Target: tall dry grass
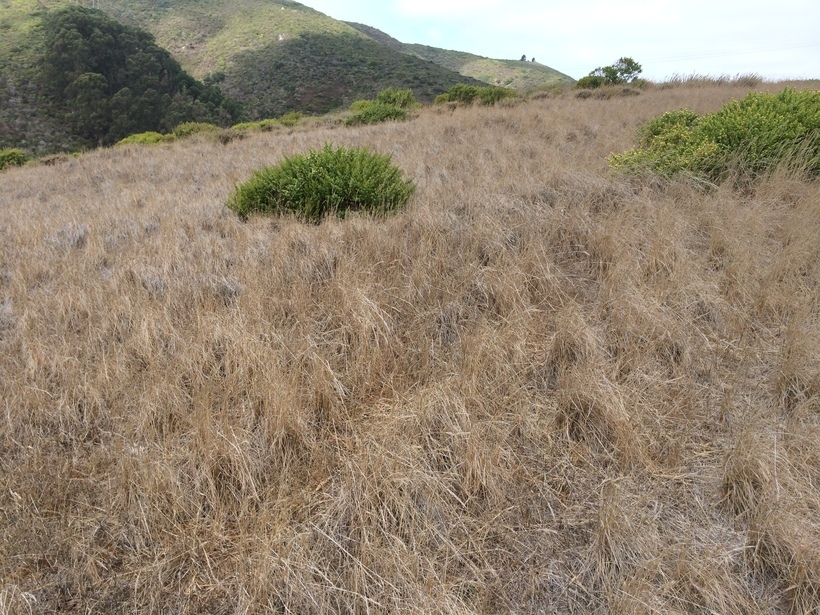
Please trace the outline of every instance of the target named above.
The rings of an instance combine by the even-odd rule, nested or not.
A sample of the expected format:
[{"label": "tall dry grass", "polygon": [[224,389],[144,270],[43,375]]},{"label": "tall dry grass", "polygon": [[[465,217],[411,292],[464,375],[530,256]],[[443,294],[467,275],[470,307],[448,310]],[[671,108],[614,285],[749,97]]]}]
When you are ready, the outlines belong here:
[{"label": "tall dry grass", "polygon": [[[741,86],[682,85],[624,98],[577,100],[572,92],[503,109],[429,110],[410,123],[351,129],[328,126],[257,136],[223,145],[203,141],[93,152],[60,164],[9,170],[0,181],[0,613],[167,613],[818,613],[820,591],[820,187],[785,172],[742,190],[609,177],[605,156],[633,146],[636,126],[656,114],[684,106],[707,112],[746,92]],[[355,217],[311,227],[286,219],[239,220],[222,206],[233,187],[258,167],[327,142],[393,153],[395,162],[420,185],[407,211],[386,221]]]}]

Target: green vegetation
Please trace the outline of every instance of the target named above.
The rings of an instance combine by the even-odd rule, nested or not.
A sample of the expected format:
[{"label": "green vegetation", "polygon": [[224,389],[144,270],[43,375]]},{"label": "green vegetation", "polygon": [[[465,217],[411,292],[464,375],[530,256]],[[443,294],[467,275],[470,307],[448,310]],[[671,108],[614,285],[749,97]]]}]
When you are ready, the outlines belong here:
[{"label": "green vegetation", "polygon": [[165,142],[169,142],[175,140],[175,136],[172,134],[162,134],[157,132],[150,131],[131,135],[117,142],[116,145],[138,144],[139,145],[154,145]]},{"label": "green vegetation", "polygon": [[90,143],[111,144],[135,132],[168,131],[181,123],[202,120],[229,125],[239,114],[238,107],[225,99],[216,87],[204,85],[186,74],[168,52],[157,46],[152,36],[146,32],[114,21],[101,11],[77,6],[72,6],[48,15],[44,25],[45,47],[42,64],[42,74],[58,114],[63,114],[74,133]]},{"label": "green vegetation", "polygon": [[355,113],[346,119],[345,125],[350,126],[365,124],[373,124],[388,121],[405,121],[408,116],[408,109],[418,106],[412,91],[408,89],[399,89],[391,87],[384,90],[378,94],[375,100],[359,100],[350,105],[350,110]]},{"label": "green vegetation", "polygon": [[407,119],[408,115],[408,111],[390,104],[386,104],[378,101],[365,101],[366,105],[357,105],[361,108],[356,113],[345,120],[345,125],[350,126],[365,124],[373,124],[388,121],[403,121]]},{"label": "green vegetation", "polygon": [[639,147],[610,158],[612,168],[627,171],[649,169],[663,176],[685,173],[715,181],[723,180],[733,169],[756,176],[768,174],[780,164],[800,168],[815,178],[820,174],[820,93],[814,90],[797,91],[786,89],[777,94],[752,93],[742,100],[729,103],[717,112],[701,116],[690,110],[668,112],[652,120],[641,130]]},{"label": "green vegetation", "polygon": [[604,85],[616,85],[635,82],[642,71],[641,65],[633,59],[629,57],[622,57],[612,65],[597,68],[590,72],[588,76],[581,79],[576,85],[580,88],[592,89],[600,87]]},{"label": "green vegetation", "polygon": [[394,51],[352,30],[341,34],[306,33],[297,37],[271,43],[264,50],[241,52],[226,70],[226,80],[219,86],[231,97],[242,101],[250,118],[276,117],[295,110],[308,114],[322,114],[347,107],[357,99],[373,99],[381,91],[390,87],[411,89],[420,101],[432,102],[436,95],[464,80],[461,76],[430,62]]},{"label": "green vegetation", "polygon": [[255,131],[270,132],[278,125],[280,125],[278,121],[274,119],[267,119],[254,122],[242,122],[231,127],[232,130],[239,131]]},{"label": "green vegetation", "polygon": [[28,159],[26,155],[22,150],[14,148],[9,148],[0,150],[0,171],[12,166],[21,166],[25,164]]},{"label": "green vegetation", "polygon": [[401,109],[409,109],[418,105],[411,89],[400,89],[391,87],[384,90],[379,93],[376,98],[376,102],[387,105],[391,105]]},{"label": "green vegetation", "polygon": [[295,112],[290,112],[282,116],[278,121],[282,126],[292,127],[298,124],[303,117],[302,113],[294,111]]},{"label": "green vegetation", "polygon": [[185,138],[193,135],[202,133],[211,134],[218,132],[220,128],[213,124],[198,122],[186,122],[175,127],[173,131],[173,136],[177,138]]},{"label": "green vegetation", "polygon": [[349,209],[378,214],[393,212],[403,207],[414,193],[415,186],[412,180],[405,180],[400,170],[392,164],[390,156],[371,152],[366,148],[335,148],[327,145],[319,151],[311,150],[306,154],[286,158],[281,164],[256,171],[248,181],[238,187],[226,205],[245,219],[252,213],[292,214],[302,220],[318,223],[326,215],[334,213],[342,218]]},{"label": "green vegetation", "polygon": [[477,101],[482,105],[487,106],[491,106],[504,99],[516,96],[518,94],[513,90],[494,86],[480,87],[464,84],[457,84],[451,88],[447,93],[437,97],[435,103],[441,103],[452,102],[464,105],[470,105]]}]

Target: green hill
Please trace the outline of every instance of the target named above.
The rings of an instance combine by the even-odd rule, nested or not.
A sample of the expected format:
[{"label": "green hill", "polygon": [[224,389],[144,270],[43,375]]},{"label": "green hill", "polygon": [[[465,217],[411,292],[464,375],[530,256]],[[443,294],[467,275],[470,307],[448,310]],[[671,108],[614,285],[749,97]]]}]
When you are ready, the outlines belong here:
[{"label": "green hill", "polygon": [[346,106],[358,99],[374,97],[381,89],[392,86],[413,89],[417,99],[427,102],[465,78],[456,72],[418,57],[396,52],[347,24],[291,0],[187,0],[159,3],[142,0],[106,0],[104,10],[121,21],[141,26],[154,34],[158,43],[170,51],[186,70],[196,77],[214,79],[225,94],[242,102],[250,119],[273,117],[295,110],[310,113],[322,113]]},{"label": "green hill", "polygon": [[[479,83],[424,58],[396,51],[345,23],[290,0],[107,0],[92,3],[120,23],[146,30],[155,37],[156,45],[169,51],[185,71],[208,84],[216,84],[225,95],[241,102],[249,120],[274,117],[296,110],[307,113],[323,113],[347,106],[356,99],[371,98],[386,87],[412,88],[418,100],[429,101],[458,82]],[[17,146],[34,153],[76,148],[80,143],[47,106],[48,93],[41,73],[44,50],[43,19],[53,11],[79,3],[68,0],[1,0],[0,11],[0,147]]]},{"label": "green hill", "polygon": [[345,22],[352,27],[393,50],[431,62],[467,77],[493,85],[507,87],[519,90],[526,90],[557,85],[570,84],[576,82],[573,78],[543,64],[530,61],[492,59],[464,52],[448,50],[417,44],[406,44],[373,27],[352,22]]}]

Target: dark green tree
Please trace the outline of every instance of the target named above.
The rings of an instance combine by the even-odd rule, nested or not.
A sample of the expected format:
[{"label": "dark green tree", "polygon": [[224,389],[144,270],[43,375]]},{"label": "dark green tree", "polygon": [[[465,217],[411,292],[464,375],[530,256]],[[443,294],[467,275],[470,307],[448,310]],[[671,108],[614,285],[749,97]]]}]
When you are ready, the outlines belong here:
[{"label": "dark green tree", "polygon": [[588,74],[591,77],[601,77],[606,85],[614,85],[633,82],[639,76],[642,71],[641,65],[633,59],[629,57],[622,57],[612,65],[597,68]]},{"label": "dark green tree", "polygon": [[241,114],[238,104],[225,99],[214,84],[206,85],[188,76],[166,50],[159,47],[150,33],[116,22],[100,11],[77,6],[72,6],[49,15],[45,23],[45,52],[43,56],[43,77],[56,107],[62,111],[76,134],[95,144],[111,144],[131,134],[149,131],[168,132],[181,122],[202,121],[229,126],[239,119]]}]

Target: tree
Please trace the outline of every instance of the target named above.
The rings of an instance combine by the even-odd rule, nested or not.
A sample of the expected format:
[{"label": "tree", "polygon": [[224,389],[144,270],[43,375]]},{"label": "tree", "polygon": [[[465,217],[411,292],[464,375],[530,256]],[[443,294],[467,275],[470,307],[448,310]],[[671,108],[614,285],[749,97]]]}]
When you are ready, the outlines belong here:
[{"label": "tree", "polygon": [[633,82],[642,71],[642,66],[633,59],[629,57],[622,57],[617,62],[612,65],[597,68],[588,74],[591,77],[598,77],[603,78],[605,85],[614,85]]},{"label": "tree", "polygon": [[42,59],[42,72],[46,86],[56,110],[67,118],[76,134],[94,144],[114,143],[131,134],[149,131],[171,130],[179,123],[190,121],[206,121],[228,125],[235,122],[241,112],[237,104],[224,98],[216,85],[198,82],[184,71],[170,53],[158,46],[150,33],[116,22],[101,11],[78,6],[72,6],[50,14],[44,23],[45,47]]}]

